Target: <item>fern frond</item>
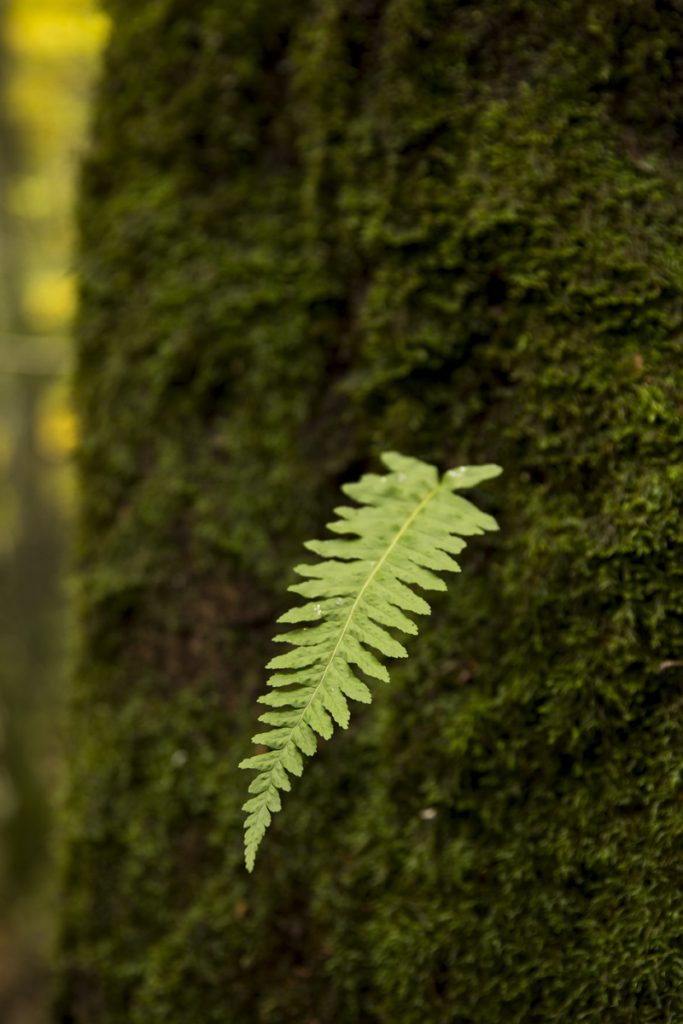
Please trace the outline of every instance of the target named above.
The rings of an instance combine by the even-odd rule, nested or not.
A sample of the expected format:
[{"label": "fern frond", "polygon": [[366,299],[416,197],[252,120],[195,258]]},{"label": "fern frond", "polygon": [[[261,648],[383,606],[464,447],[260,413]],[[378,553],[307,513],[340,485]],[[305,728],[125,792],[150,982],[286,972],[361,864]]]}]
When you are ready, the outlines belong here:
[{"label": "fern frond", "polygon": [[439,573],[461,571],[455,557],[467,544],[463,538],[497,529],[496,521],[454,492],[500,474],[499,466],[464,467],[448,471],[439,479],[436,467],[392,452],[381,456],[389,472],[383,475],[369,474],[341,489],[358,505],[336,507],[337,518],[327,526],[336,538],[306,543],[305,547],[323,560],[297,566],[294,571],[304,580],[288,589],[307,600],[280,617],[279,623],[306,624],[275,636],[275,641],[288,644],[290,649],[270,661],[269,691],[258,699],[269,708],[259,719],[269,729],[254,736],[252,742],[268,749],[242,761],[239,767],[256,770],[245,809],[245,857],[248,870],[253,869],[256,852],[274,813],[281,809],[280,791],[291,790],[290,775],[301,776],[305,757],[316,753],[317,737],[330,738],[336,724],[347,729],[350,716],[348,700],[371,703],[371,691],[362,676],[388,683],[389,675],[381,657],[401,658],[408,655],[395,633],[416,634],[419,629],[410,614],[428,614],[431,606],[414,590],[443,591],[447,589]]}]

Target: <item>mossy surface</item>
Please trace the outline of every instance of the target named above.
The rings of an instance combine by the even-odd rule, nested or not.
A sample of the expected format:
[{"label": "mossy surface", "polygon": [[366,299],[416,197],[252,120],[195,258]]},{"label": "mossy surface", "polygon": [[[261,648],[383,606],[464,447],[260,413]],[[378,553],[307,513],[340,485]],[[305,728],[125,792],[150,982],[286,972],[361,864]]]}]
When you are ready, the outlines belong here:
[{"label": "mossy surface", "polygon": [[[109,0],[114,29],[103,78],[80,211],[82,304],[76,389],[82,423],[79,563],[81,648],[73,701],[72,762],[57,1019],[63,1024],[678,1024],[683,1018],[683,580],[681,495],[683,487],[683,186],[681,182],[683,19],[677,4],[648,0],[461,2],[441,0]],[[249,749],[271,636],[302,541],[321,532],[342,480],[356,476],[388,447],[440,463],[499,461],[506,474],[476,497],[500,519],[501,535],[467,552],[463,571],[387,689],[313,760],[270,831],[251,879],[242,866],[240,807],[247,781],[235,764]]]}]

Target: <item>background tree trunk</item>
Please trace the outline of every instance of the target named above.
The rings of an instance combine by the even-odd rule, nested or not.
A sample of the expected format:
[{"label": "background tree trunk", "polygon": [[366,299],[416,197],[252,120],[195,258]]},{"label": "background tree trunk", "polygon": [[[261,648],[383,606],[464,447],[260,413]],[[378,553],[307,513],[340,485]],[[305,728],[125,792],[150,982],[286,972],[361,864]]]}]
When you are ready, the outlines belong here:
[{"label": "background tree trunk", "polygon": [[[81,418],[80,653],[75,690],[59,1019],[65,1024],[363,1024],[670,1023],[683,1019],[681,557],[681,417],[683,20],[678,4],[652,1],[301,0],[109,0],[114,23],[81,204],[83,302],[76,387]],[[449,466],[464,461],[500,461],[506,476],[477,497],[501,519],[501,537],[468,553],[463,573],[391,686],[311,763],[268,836],[252,879],[242,868],[241,809],[246,781],[235,765],[249,749],[273,626],[303,540],[321,533],[341,482],[369,466],[389,447]]]}]

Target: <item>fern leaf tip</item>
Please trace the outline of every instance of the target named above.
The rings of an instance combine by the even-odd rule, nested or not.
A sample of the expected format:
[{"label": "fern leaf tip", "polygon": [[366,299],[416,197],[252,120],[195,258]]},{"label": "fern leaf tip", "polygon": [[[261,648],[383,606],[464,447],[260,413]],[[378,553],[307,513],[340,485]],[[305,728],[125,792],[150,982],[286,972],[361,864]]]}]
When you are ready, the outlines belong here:
[{"label": "fern leaf tip", "polygon": [[503,472],[503,468],[496,464],[485,464],[478,466],[463,466],[454,468],[447,471],[444,475],[444,479],[452,489],[468,489],[486,480],[493,479],[499,476]]}]

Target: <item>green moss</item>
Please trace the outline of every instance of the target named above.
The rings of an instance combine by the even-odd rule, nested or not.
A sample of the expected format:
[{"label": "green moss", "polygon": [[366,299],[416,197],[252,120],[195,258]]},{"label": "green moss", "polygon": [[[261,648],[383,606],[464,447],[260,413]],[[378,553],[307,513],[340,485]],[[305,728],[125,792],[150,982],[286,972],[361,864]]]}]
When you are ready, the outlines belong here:
[{"label": "green moss", "polygon": [[[79,1024],[361,1024],[674,1023],[683,1017],[681,938],[681,513],[683,273],[677,51],[681,20],[669,4],[576,1],[450,4],[442,0],[327,0],[323,3],[118,0],[81,203],[83,303],[76,387],[81,416],[80,659],[75,686],[59,1020]],[[342,481],[389,446],[441,463],[496,461],[507,467],[501,483],[479,496],[502,522],[500,538],[467,558],[464,577],[438,609],[413,658],[350,733],[325,745],[277,821],[251,881],[241,865],[241,780],[235,766],[247,749],[272,626],[302,540],[319,533]]]}]

